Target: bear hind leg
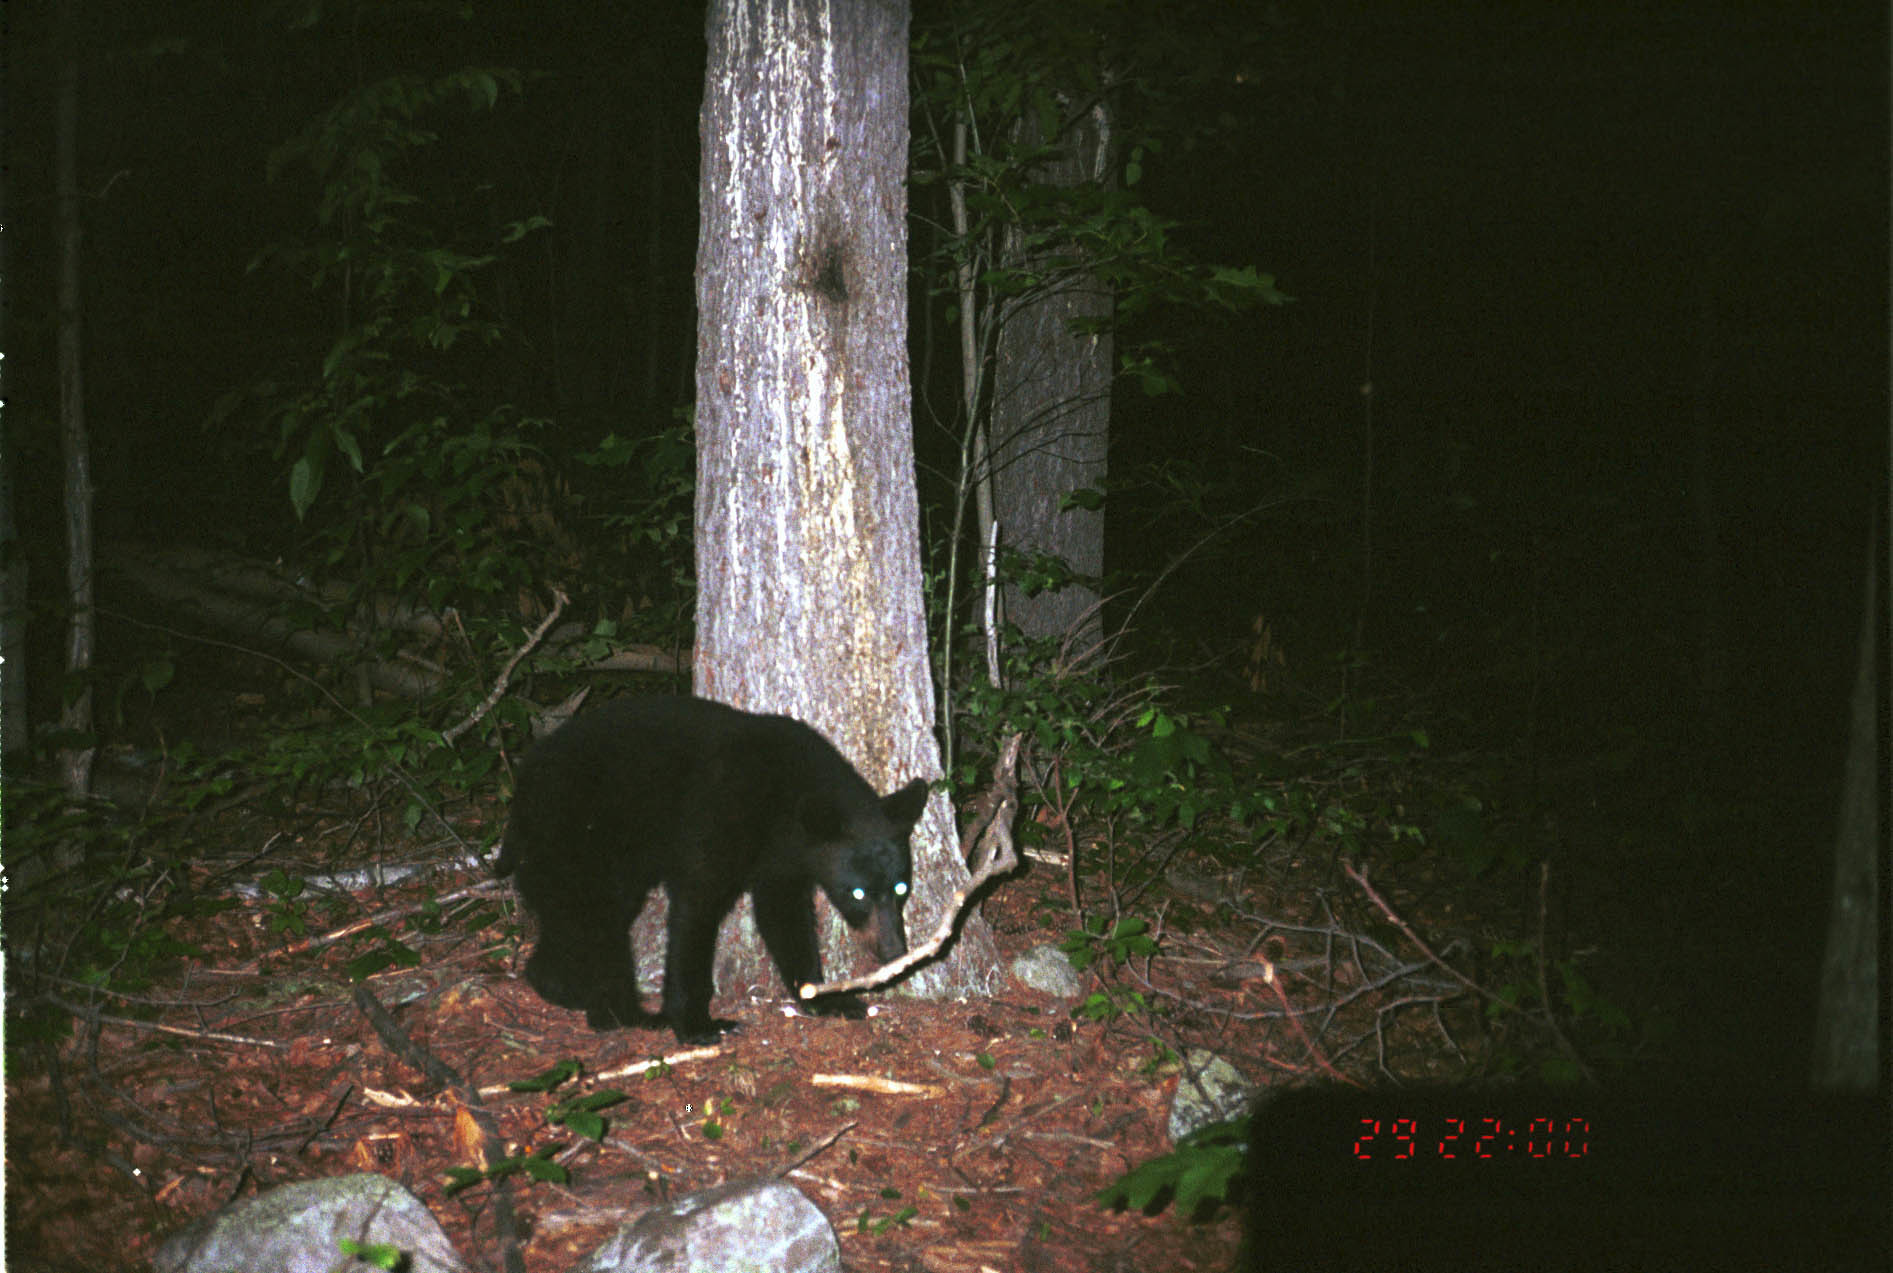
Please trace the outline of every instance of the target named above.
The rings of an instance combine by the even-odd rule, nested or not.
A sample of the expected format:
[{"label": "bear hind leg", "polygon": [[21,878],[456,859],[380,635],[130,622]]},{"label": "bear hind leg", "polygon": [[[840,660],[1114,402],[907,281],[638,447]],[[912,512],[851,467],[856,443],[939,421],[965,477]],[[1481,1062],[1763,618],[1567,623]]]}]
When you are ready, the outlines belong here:
[{"label": "bear hind leg", "polygon": [[629,926],[635,916],[561,912],[541,913],[541,938],[524,971],[526,980],[547,1002],[585,1012],[589,1027],[600,1030],[650,1025],[653,1019],[643,1009],[629,943]]}]

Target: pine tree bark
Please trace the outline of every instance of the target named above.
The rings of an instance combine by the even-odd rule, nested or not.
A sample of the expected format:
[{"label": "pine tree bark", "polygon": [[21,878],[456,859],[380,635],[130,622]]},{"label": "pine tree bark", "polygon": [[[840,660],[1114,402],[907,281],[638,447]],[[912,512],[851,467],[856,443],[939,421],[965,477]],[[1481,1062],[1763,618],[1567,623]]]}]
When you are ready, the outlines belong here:
[{"label": "pine tree bark", "polygon": [[[701,125],[696,536],[699,590],[695,672],[697,693],[744,708],[795,715],[827,735],[880,792],[939,771],[923,612],[906,332],[907,5],[897,0],[712,0],[708,22],[708,67]],[[947,801],[936,795],[914,837],[915,889],[906,914],[909,934],[927,931],[966,874]],[[975,913],[948,958],[916,973],[902,988],[927,995],[990,993],[999,984],[992,936]],[[740,940],[719,952],[718,986],[784,994],[757,941],[744,906]],[[825,969],[832,978],[863,970],[841,924],[823,904]]]}]

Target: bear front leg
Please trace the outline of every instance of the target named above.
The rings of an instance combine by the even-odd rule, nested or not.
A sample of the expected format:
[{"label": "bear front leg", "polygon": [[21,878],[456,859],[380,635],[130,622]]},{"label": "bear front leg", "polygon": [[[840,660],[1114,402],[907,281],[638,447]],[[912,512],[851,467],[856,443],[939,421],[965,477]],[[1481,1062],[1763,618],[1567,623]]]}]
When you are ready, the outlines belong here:
[{"label": "bear front leg", "polygon": [[812,889],[784,889],[765,894],[752,894],[758,931],[798,1007],[816,1015],[837,1015],[855,1019],[866,1017],[866,1008],[854,994],[834,994],[803,1002],[799,995],[803,985],[819,985],[824,980],[816,931]]}]

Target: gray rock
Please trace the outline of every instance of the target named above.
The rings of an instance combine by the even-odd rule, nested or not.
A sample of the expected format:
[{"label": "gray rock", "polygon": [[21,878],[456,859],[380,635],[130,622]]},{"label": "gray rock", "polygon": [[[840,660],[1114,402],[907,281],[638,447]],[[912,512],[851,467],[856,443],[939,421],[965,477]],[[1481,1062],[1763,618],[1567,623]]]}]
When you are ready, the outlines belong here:
[{"label": "gray rock", "polygon": [[1030,949],[1013,960],[1011,967],[1012,973],[1020,982],[1033,989],[1065,999],[1075,999],[1083,992],[1084,979],[1072,966],[1067,955],[1054,944],[1041,944]]},{"label": "gray rock", "polygon": [[840,1273],[839,1240],[822,1212],[796,1188],[780,1180],[734,1182],[693,1194],[652,1209],[625,1226],[575,1268],[574,1273],[696,1273],[699,1269],[719,1273]]},{"label": "gray rock", "polygon": [[1227,1061],[1206,1049],[1190,1049],[1182,1058],[1184,1068],[1173,1100],[1168,1122],[1168,1131],[1173,1143],[1201,1128],[1240,1117],[1246,1112],[1257,1088]]},{"label": "gray rock", "polygon": [[342,1251],[341,1239],[389,1244],[408,1254],[410,1273],[466,1273],[466,1267],[427,1208],[402,1186],[382,1176],[368,1173],[291,1183],[234,1203],[167,1239],[151,1259],[156,1273],[226,1273],[230,1270],[268,1270],[272,1273],[359,1273],[368,1267]]}]

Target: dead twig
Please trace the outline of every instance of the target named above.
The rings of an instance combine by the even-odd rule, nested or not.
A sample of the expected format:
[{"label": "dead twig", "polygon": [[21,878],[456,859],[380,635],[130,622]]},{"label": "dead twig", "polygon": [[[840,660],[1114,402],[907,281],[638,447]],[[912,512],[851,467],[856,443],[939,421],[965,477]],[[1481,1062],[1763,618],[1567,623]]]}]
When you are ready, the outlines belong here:
[{"label": "dead twig", "polygon": [[[484,1106],[480,1093],[451,1067],[412,1039],[400,1026],[367,986],[355,987],[354,1002],[390,1050],[440,1086],[452,1090],[463,1103],[463,1109],[481,1133],[481,1158],[487,1164],[502,1160],[507,1153],[493,1113]],[[524,1273],[525,1266],[513,1204],[512,1183],[507,1176],[494,1179],[494,1233],[501,1247],[502,1264],[508,1273]]]},{"label": "dead twig", "polygon": [[443,739],[449,746],[461,735],[484,718],[504,695],[516,667],[544,638],[568,603],[568,598],[562,590],[553,588],[554,604],[550,612],[501,670],[488,696],[461,721],[441,731]]},{"label": "dead twig", "polygon": [[841,1137],[853,1129],[858,1123],[850,1121],[824,1137],[799,1156],[791,1160],[778,1169],[767,1173],[768,1178],[782,1179],[824,1152]]},{"label": "dead twig", "polygon": [[[420,910],[430,902],[442,907],[473,896],[510,891],[510,886],[499,880],[485,880],[437,897],[425,898],[385,909],[326,933],[309,936],[268,953],[270,958],[298,955],[324,947],[371,928]],[[224,974],[232,974],[258,971],[263,957],[224,969],[208,970]]]},{"label": "dead twig", "polygon": [[186,1038],[225,1044],[283,1050],[286,1045],[277,1041],[209,1030],[193,1029],[102,1014],[72,1003],[56,996],[41,994],[41,999],[77,1017],[100,1023],[156,1032]]}]

